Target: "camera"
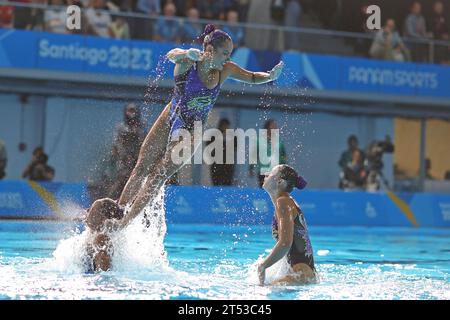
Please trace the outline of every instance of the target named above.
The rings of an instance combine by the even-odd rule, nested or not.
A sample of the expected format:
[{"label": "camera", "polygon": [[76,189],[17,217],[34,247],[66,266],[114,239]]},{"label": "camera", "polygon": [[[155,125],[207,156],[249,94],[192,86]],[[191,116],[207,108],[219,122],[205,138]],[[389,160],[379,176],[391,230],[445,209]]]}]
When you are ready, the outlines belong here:
[{"label": "camera", "polygon": [[379,190],[380,186],[380,180],[382,180],[385,185],[388,186],[388,182],[384,177],[382,171],[384,164],[382,158],[384,153],[391,153],[394,151],[394,147],[389,136],[386,136],[385,141],[373,141],[369,146],[367,150],[365,162],[368,169],[368,175],[367,179],[366,188],[368,191],[372,191]]}]

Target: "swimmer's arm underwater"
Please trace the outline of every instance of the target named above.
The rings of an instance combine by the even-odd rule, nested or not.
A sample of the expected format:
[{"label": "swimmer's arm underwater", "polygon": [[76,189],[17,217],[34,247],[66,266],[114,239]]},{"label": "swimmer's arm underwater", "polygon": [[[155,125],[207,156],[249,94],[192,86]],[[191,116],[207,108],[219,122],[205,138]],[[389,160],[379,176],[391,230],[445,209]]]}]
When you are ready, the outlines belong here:
[{"label": "swimmer's arm underwater", "polygon": [[96,271],[102,270],[103,271],[107,271],[111,268],[111,264],[112,244],[110,238],[105,234],[100,234],[95,237],[94,244],[94,257],[93,255],[94,264],[97,270]]},{"label": "swimmer's arm underwater", "polygon": [[270,82],[276,80],[281,74],[284,64],[281,60],[273,69],[267,72],[253,72],[245,69],[233,62],[229,62],[225,64],[223,71],[225,77],[229,77],[236,80],[249,84],[261,84]]},{"label": "swimmer's arm underwater", "polygon": [[278,230],[279,238],[276,244],[269,255],[265,259],[258,267],[258,274],[261,286],[264,284],[265,276],[265,270],[270,267],[281,259],[286,255],[287,255],[292,245],[293,239],[294,222],[292,214],[289,211],[289,205],[285,199],[277,199],[277,208],[279,228]]}]

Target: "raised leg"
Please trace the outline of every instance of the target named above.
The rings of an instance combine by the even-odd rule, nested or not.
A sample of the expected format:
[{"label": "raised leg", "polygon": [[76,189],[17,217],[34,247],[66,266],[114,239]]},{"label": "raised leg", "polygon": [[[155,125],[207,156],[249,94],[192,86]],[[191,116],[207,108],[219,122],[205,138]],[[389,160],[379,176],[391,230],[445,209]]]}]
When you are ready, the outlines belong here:
[{"label": "raised leg", "polygon": [[124,205],[132,201],[141,187],[144,179],[161,159],[164,155],[166,148],[170,130],[169,121],[169,116],[170,102],[160,115],[148,133],[141,147],[138,159],[136,165],[121,194],[119,200],[119,205]]},{"label": "raised leg", "polygon": [[[174,152],[174,148],[178,142],[172,142],[169,146],[164,156],[161,160],[151,172],[147,180],[138,193],[129,211],[121,221],[121,226],[124,227],[142,211],[147,204],[154,200],[159,190],[170,177],[187,163],[187,161],[180,164],[174,163],[172,160],[172,153]],[[196,144],[192,150],[193,151],[191,157],[200,144]],[[194,142],[191,140],[191,147]]]}]

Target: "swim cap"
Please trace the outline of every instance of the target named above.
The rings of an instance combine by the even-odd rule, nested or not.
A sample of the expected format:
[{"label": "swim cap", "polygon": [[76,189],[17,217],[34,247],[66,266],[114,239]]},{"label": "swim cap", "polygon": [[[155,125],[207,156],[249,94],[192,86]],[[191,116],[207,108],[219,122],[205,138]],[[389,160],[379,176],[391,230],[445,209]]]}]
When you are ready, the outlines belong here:
[{"label": "swim cap", "polygon": [[232,40],[229,34],[221,30],[216,28],[213,24],[208,24],[205,28],[203,33],[196,39],[203,44],[203,46],[204,50],[206,46],[210,44],[215,48],[222,45],[223,42],[227,40],[232,41]]},{"label": "swim cap", "polygon": [[297,178],[296,184],[295,186],[299,189],[301,190],[305,188],[307,184],[306,180],[301,176],[299,174]]},{"label": "swim cap", "polygon": [[212,40],[210,34],[216,30],[216,29],[215,25],[211,24],[207,24],[209,25],[206,25],[204,30],[202,34],[198,37],[199,41],[203,42],[208,43]]}]

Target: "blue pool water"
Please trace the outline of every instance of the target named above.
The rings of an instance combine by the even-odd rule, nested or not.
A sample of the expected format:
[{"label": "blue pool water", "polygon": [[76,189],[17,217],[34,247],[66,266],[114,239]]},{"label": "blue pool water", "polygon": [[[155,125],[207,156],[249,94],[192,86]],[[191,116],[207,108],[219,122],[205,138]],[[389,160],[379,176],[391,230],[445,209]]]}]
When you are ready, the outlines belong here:
[{"label": "blue pool water", "polygon": [[[152,249],[151,236],[140,235],[123,247],[134,254],[127,256],[123,251],[121,257],[116,259],[113,271],[97,274],[84,274],[76,269],[73,254],[75,239],[79,234],[72,223],[27,221],[0,221],[0,299],[450,299],[450,229],[365,228],[359,227],[309,227],[318,271],[322,280],[318,284],[303,286],[257,286],[254,263],[265,251],[273,247],[269,226],[228,226],[192,224],[188,225],[168,225],[164,243],[165,251]],[[276,278],[276,273],[283,268],[278,264],[272,271],[268,271],[268,277]]]}]

